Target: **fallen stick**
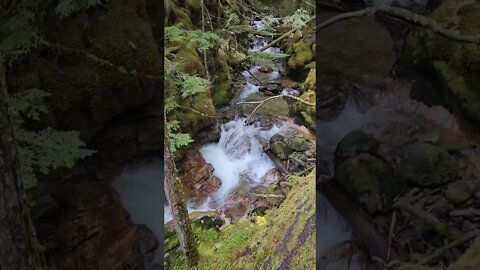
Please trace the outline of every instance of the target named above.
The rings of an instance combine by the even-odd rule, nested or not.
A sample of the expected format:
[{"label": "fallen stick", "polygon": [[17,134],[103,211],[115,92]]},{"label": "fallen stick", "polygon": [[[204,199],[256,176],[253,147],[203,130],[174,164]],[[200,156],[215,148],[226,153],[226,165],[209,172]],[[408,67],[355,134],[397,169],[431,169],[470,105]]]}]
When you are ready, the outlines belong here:
[{"label": "fallen stick", "polygon": [[461,232],[456,229],[457,228],[452,227],[448,224],[438,219],[438,218],[431,214],[410,204],[404,197],[395,203],[392,207],[396,209],[402,210],[412,215],[417,219],[429,226],[433,229],[439,234],[452,241],[457,239],[462,236]]},{"label": "fallen stick", "polygon": [[424,265],[425,265],[435,260],[441,256],[449,250],[466,242],[474,238],[477,234],[477,232],[471,232],[458,239],[451,242],[438,249],[433,253],[429,256],[419,262],[419,264]]},{"label": "fallen stick", "polygon": [[[357,207],[350,199],[346,193],[333,181],[327,181],[318,187],[319,190],[326,198],[336,210],[345,220],[357,237],[360,242],[368,249],[370,256],[385,259],[387,255],[387,243],[383,237],[377,231],[373,226],[360,211]],[[397,259],[398,255],[392,250],[391,259]]]},{"label": "fallen stick", "polygon": [[362,10],[343,13],[328,19],[317,25],[316,30],[317,32],[322,29],[337,22],[348,19],[374,15],[383,13],[396,18],[402,19],[417,25],[430,28],[434,32],[447,38],[457,41],[479,43],[480,41],[480,34],[463,35],[459,31],[443,28],[439,23],[432,19],[401,8],[388,6],[381,6],[377,7],[370,7]]},{"label": "fallen stick", "polygon": [[390,259],[391,252],[392,246],[393,237],[395,224],[396,222],[396,211],[394,210],[392,214],[391,222],[389,230],[388,246],[387,253],[385,261],[388,263]]},{"label": "fallen stick", "polygon": [[274,164],[276,169],[281,173],[285,175],[288,175],[288,171],[277,156],[269,149],[268,148],[265,152],[270,159],[271,159]]},{"label": "fallen stick", "polygon": [[250,194],[258,197],[269,198],[283,198],[287,197],[284,195],[268,194],[267,194],[252,193]]},{"label": "fallen stick", "polygon": [[242,102],[238,102],[237,105],[246,104],[260,104],[256,106],[250,115],[247,119],[246,122],[250,121],[249,120],[258,109],[267,102],[274,99],[278,98],[287,97],[293,99],[302,103],[309,106],[315,106],[316,104],[304,100],[298,97],[291,95],[286,94],[283,94],[279,95],[273,96],[261,101],[254,101]]}]

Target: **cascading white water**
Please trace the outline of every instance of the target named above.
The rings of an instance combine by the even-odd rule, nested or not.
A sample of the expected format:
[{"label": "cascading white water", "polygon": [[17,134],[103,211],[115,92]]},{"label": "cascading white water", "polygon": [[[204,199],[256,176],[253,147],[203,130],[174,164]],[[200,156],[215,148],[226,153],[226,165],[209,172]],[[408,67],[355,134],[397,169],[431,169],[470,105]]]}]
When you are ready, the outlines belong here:
[{"label": "cascading white water", "polygon": [[271,136],[279,132],[280,128],[276,125],[267,130],[262,129],[258,124],[250,125],[245,124],[245,118],[237,118],[221,126],[220,139],[218,143],[207,144],[200,149],[200,151],[205,160],[212,165],[214,169],[213,174],[221,180],[221,186],[215,193],[213,198],[216,204],[221,207],[225,201],[226,197],[241,183],[242,179],[249,181],[253,184],[259,184],[267,173],[274,168],[274,164],[270,159],[263,151],[263,144],[267,144]]}]

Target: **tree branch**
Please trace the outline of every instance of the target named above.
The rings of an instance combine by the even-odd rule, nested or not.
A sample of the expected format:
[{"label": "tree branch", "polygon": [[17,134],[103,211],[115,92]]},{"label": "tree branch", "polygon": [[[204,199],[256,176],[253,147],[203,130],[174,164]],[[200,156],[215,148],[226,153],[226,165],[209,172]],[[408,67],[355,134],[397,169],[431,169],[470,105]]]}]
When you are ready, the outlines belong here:
[{"label": "tree branch", "polygon": [[309,106],[315,106],[316,104],[304,100],[298,97],[292,95],[284,94],[280,94],[282,95],[278,95],[270,97],[262,101],[254,101],[242,102],[238,102],[237,105],[246,104],[258,104],[247,119],[246,122],[248,122],[254,113],[263,105],[267,102],[274,99],[286,97],[293,99],[302,103]]},{"label": "tree branch", "polygon": [[372,7],[357,11],[343,13],[328,19],[317,25],[316,30],[317,32],[322,29],[327,27],[337,22],[348,19],[361,17],[384,13],[384,14],[410,22],[417,25],[430,28],[434,32],[445,37],[453,40],[465,42],[480,43],[480,34],[461,34],[460,31],[443,28],[439,23],[432,19],[422,15],[417,14],[402,8],[386,6],[381,6],[379,7]]}]

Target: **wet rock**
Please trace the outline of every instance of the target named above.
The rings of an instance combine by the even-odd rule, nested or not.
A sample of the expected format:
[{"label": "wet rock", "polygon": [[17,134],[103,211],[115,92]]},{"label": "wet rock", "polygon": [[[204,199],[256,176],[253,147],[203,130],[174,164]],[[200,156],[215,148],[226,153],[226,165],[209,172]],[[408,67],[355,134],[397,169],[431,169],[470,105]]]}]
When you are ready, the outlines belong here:
[{"label": "wet rock", "polygon": [[393,169],[384,161],[370,154],[362,153],[354,157],[349,158],[335,167],[335,177],[347,192],[370,213],[374,213],[378,211],[387,210],[390,206],[391,200],[403,191],[403,182],[395,179],[393,173]]},{"label": "wet rock", "polygon": [[360,153],[375,153],[379,145],[373,136],[369,135],[362,131],[356,130],[358,131],[353,131],[346,135],[340,142],[337,146],[335,153],[336,158],[343,160],[347,158],[352,157]]},{"label": "wet rock", "polygon": [[310,145],[306,139],[299,137],[292,137],[294,138],[289,139],[287,143],[290,148],[295,151],[300,152],[308,150],[310,147]]},{"label": "wet rock", "polygon": [[287,159],[289,155],[293,152],[292,148],[283,141],[276,141],[270,145],[270,148],[275,155],[282,160],[283,160]]},{"label": "wet rock", "polygon": [[212,216],[204,216],[194,221],[194,223],[195,223],[204,229],[219,229],[225,222],[220,216],[216,215]]},{"label": "wet rock", "polygon": [[277,133],[278,134],[274,134],[270,139],[270,143],[272,144],[279,141],[284,141],[284,137],[282,135]]},{"label": "wet rock", "polygon": [[443,184],[455,180],[458,175],[458,168],[456,159],[444,149],[438,146],[423,142],[417,142],[406,146],[401,149],[399,155],[400,159],[400,163],[396,171],[399,176],[409,181],[418,185],[425,186]]},{"label": "wet rock", "polygon": [[271,67],[263,66],[259,68],[259,71],[265,73],[271,73],[273,70]]},{"label": "wet rock", "polygon": [[267,92],[267,91],[275,93],[279,93],[282,90],[279,84],[277,83],[266,83],[268,84],[259,87],[259,91],[263,92]]},{"label": "wet rock", "polygon": [[291,80],[282,80],[281,83],[281,87],[283,88],[287,88],[296,89],[300,87],[299,83],[295,81]]},{"label": "wet rock", "polygon": [[456,204],[461,204],[465,202],[472,197],[473,193],[473,191],[469,186],[468,184],[463,181],[455,181],[457,182],[450,183],[447,188],[445,192],[445,196],[448,201],[453,204],[458,205]]},{"label": "wet rock", "polygon": [[216,191],[221,186],[221,181],[212,175],[213,171],[213,167],[207,163],[198,150],[193,149],[184,152],[182,161],[177,163],[180,177],[183,181],[184,186],[186,189],[187,197],[192,198],[195,202],[200,203],[202,202]]}]

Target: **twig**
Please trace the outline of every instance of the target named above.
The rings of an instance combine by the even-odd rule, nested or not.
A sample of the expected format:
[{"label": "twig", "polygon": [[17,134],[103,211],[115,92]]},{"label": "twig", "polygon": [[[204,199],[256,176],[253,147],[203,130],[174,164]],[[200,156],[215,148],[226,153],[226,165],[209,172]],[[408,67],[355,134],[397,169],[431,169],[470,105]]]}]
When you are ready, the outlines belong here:
[{"label": "twig", "polygon": [[409,203],[405,198],[402,198],[393,205],[393,208],[403,210],[412,215],[416,218],[432,228],[439,234],[445,237],[450,240],[454,240],[460,238],[461,234],[456,228],[452,227],[447,223],[440,220],[433,215],[422,209],[417,208]]},{"label": "twig", "polygon": [[391,253],[392,243],[394,229],[396,221],[396,211],[394,210],[392,214],[392,217],[390,226],[389,231],[388,246],[387,253],[385,261],[388,262],[389,262]]},{"label": "twig", "polygon": [[373,15],[383,13],[421,26],[430,28],[434,32],[447,38],[458,41],[478,43],[480,42],[480,34],[462,35],[459,31],[443,28],[439,23],[432,19],[401,8],[388,6],[381,6],[377,7],[370,7],[362,10],[343,13],[328,19],[317,25],[316,30],[317,32],[322,29],[330,25],[343,20]]},{"label": "twig", "polygon": [[177,107],[181,109],[192,111],[192,112],[202,116],[204,117],[215,118],[215,116],[208,115],[192,108],[188,107],[187,107],[180,105],[176,104],[178,105],[174,105]]},{"label": "twig", "polygon": [[424,265],[429,263],[433,261],[444,254],[446,252],[451,249],[468,241],[474,238],[477,234],[477,232],[471,232],[458,239],[451,242],[438,249],[433,253],[429,256],[423,259],[419,262],[419,264]]},{"label": "twig", "polygon": [[256,77],[255,75],[250,72],[250,70],[246,69],[247,72],[256,80],[262,85],[263,85],[263,82]]},{"label": "twig", "polygon": [[258,197],[269,198],[285,198],[285,195],[281,195],[269,194],[264,194],[252,193],[250,194]]}]

